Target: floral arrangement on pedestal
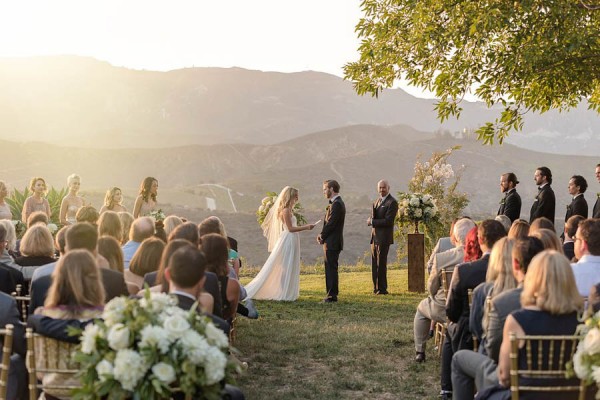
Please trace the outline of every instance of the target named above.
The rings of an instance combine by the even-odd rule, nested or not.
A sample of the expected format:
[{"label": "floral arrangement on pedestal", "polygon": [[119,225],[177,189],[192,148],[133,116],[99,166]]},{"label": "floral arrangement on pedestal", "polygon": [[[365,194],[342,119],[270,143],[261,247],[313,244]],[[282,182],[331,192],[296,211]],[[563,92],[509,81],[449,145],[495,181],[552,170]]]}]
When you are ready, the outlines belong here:
[{"label": "floral arrangement on pedestal", "polygon": [[166,399],[178,392],[204,399],[221,399],[222,382],[232,382],[232,374],[239,368],[229,356],[229,345],[227,336],[206,317],[201,315],[193,308],[187,311],[177,307],[175,298],[163,293],[151,293],[148,289],[141,299],[118,297],[106,304],[101,320],[88,325],[81,334],[81,343],[73,359],[80,364],[80,379],[82,387],[74,391],[74,399]]},{"label": "floral arrangement on pedestal", "polygon": [[[261,204],[256,212],[258,224],[262,225],[267,215],[277,198],[278,194],[274,192],[267,192],[267,196],[262,199]],[[294,206],[293,213],[296,218],[298,225],[305,225],[307,222],[305,218],[302,213],[303,209],[298,201]]]},{"label": "floral arrangement on pedestal", "polygon": [[[575,375],[579,378],[583,380],[588,384],[596,384],[600,389],[600,312],[598,312],[585,320],[584,324],[578,326],[577,333],[582,335],[583,339],[579,343],[575,354],[572,361],[567,364],[568,371],[567,375],[571,376]],[[596,399],[600,399],[600,390],[596,394]]]},{"label": "floral arrangement on pedestal", "polygon": [[408,222],[413,223],[415,228],[414,233],[418,233],[419,222],[422,222],[427,225],[434,221],[437,221],[438,211],[436,204],[431,195],[418,193],[400,193],[398,203],[399,201],[398,217],[401,222]]}]

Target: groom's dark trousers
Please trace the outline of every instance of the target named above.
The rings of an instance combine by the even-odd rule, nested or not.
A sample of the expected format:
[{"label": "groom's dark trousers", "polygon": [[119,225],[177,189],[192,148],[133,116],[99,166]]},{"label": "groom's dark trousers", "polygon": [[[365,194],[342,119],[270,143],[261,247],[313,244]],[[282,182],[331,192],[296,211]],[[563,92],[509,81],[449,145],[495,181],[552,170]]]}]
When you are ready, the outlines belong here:
[{"label": "groom's dark trousers", "polygon": [[341,250],[325,250],[325,267],[326,283],[327,297],[337,298],[339,292],[338,275],[338,263],[339,257]]},{"label": "groom's dark trousers", "polygon": [[325,216],[324,225],[320,235],[325,254],[325,269],[327,297],[337,298],[339,292],[338,283],[338,261],[341,250],[343,250],[343,230],[345,218],[345,206],[341,198],[338,195],[327,208],[327,212]]}]

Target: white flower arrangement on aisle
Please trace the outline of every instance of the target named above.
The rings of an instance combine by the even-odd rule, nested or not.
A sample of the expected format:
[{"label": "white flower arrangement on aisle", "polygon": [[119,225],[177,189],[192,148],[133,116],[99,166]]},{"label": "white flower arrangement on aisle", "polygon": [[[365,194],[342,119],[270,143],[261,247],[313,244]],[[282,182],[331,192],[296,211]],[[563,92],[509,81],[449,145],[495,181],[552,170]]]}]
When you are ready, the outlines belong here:
[{"label": "white flower arrangement on aisle", "polygon": [[106,305],[101,320],[94,321],[81,332],[81,343],[73,359],[80,364],[80,378],[82,387],[75,390],[73,399],[121,399],[125,398],[144,399],[157,399],[171,398],[172,393],[178,392],[204,399],[221,399],[222,382],[233,382],[232,374],[240,368],[229,356],[229,338],[206,317],[200,315],[193,307],[189,312],[177,307],[175,298],[163,293],[151,293],[148,289],[142,299],[120,297],[112,300]]},{"label": "white flower arrangement on aisle", "polygon": [[[277,198],[278,194],[274,192],[267,192],[267,196],[262,199],[261,204],[256,212],[258,224],[262,225],[266,217]],[[293,209],[293,213],[296,218],[298,225],[305,225],[307,221],[306,220],[302,213],[303,209],[300,203],[296,203]]]},{"label": "white flower arrangement on aisle", "polygon": [[[579,343],[572,360],[567,364],[568,370],[567,376],[570,377],[574,375],[583,380],[588,384],[594,383],[600,388],[600,311],[586,319],[584,323],[578,326],[577,333],[582,335],[583,339]],[[600,400],[600,389],[595,397]]]},{"label": "white flower arrangement on aisle", "polygon": [[399,193],[399,202],[398,217],[403,222],[408,222],[417,223],[422,221],[426,224],[435,220],[438,216],[438,209],[431,195],[416,193],[411,194],[409,193]]}]

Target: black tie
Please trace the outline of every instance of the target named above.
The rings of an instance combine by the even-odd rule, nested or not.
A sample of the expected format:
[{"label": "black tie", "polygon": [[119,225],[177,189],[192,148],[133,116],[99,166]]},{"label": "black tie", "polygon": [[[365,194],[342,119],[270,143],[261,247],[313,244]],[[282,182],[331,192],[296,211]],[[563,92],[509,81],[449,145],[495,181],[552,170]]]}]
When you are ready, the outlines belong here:
[{"label": "black tie", "polygon": [[332,204],[332,200],[329,200],[329,204]]}]

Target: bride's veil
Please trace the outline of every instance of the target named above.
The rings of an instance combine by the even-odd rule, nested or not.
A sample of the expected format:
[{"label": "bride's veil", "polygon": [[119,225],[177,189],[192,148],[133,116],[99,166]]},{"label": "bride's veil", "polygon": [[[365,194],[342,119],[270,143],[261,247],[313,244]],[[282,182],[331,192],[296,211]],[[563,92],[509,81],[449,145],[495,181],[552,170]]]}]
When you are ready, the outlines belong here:
[{"label": "bride's veil", "polygon": [[263,230],[263,235],[267,238],[268,242],[268,251],[271,252],[280,237],[283,230],[283,223],[278,217],[277,213],[284,193],[289,189],[289,186],[285,186],[282,190],[277,197],[274,203],[267,214],[261,226]]}]

